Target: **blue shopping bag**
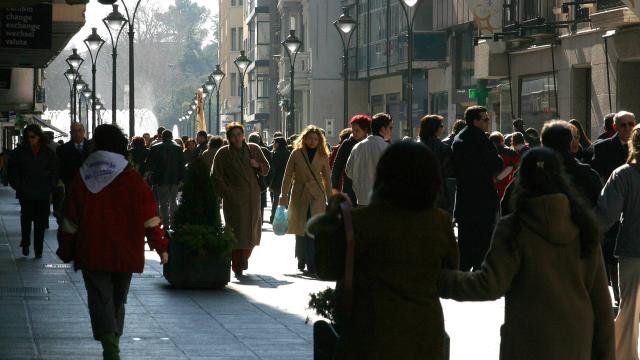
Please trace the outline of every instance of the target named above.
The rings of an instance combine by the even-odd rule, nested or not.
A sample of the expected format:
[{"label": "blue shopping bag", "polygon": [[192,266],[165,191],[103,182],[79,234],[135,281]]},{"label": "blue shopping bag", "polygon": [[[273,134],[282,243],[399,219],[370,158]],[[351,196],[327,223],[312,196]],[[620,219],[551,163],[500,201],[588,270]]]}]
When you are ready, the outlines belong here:
[{"label": "blue shopping bag", "polygon": [[276,211],[273,223],[273,230],[275,235],[282,236],[288,233],[288,213],[287,209],[283,206],[279,205],[276,210]]}]

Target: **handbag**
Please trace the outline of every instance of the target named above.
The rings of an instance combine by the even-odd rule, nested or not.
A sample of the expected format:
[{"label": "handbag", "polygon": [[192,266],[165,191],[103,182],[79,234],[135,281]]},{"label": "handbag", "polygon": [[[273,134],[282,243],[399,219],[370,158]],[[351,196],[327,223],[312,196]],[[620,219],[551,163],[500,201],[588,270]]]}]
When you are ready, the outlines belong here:
[{"label": "handbag", "polygon": [[311,181],[305,182],[305,190],[306,188],[314,199],[325,197],[326,202],[326,197],[325,190],[315,176],[315,174],[312,169],[309,161],[306,155],[307,154],[303,154],[304,159],[307,166],[310,172],[317,187],[313,185],[310,185]]},{"label": "handbag", "polygon": [[[263,193],[267,191],[268,185],[265,176],[260,175],[259,170],[256,169],[255,171],[256,179],[258,183],[260,190],[261,193]],[[254,160],[256,160],[252,157],[249,158]]]}]

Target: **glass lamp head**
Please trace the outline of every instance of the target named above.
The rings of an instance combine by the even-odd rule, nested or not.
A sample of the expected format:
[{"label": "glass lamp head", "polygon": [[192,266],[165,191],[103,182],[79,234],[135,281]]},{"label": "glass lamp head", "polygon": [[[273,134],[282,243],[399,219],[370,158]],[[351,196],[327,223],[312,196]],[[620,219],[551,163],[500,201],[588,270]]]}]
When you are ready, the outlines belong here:
[{"label": "glass lamp head", "polygon": [[84,61],[84,59],[77,53],[77,49],[73,48],[75,49],[72,49],[72,53],[66,60],[69,66],[76,70],[79,68]]},{"label": "glass lamp head", "polygon": [[64,73],[65,76],[68,80],[73,81],[76,76],[77,76],[77,72],[72,68],[68,68]]},{"label": "glass lamp head", "polygon": [[420,0],[402,0],[402,1],[406,6],[410,7],[414,7],[419,1]]},{"label": "glass lamp head", "polygon": [[289,56],[295,56],[298,52],[302,44],[302,42],[297,38],[295,34],[295,30],[290,30],[290,32],[288,36],[282,43],[282,44],[287,50]]},{"label": "glass lamp head", "polygon": [[112,12],[107,15],[102,21],[112,30],[117,32],[121,30],[123,26],[127,23],[127,19],[118,11],[118,5],[114,4]]},{"label": "glass lamp head", "polygon": [[89,47],[90,50],[96,50],[100,48],[105,42],[97,33],[97,28],[93,27],[92,30],[92,34],[91,34],[84,40],[85,44]]},{"label": "glass lamp head", "polygon": [[216,69],[211,74],[210,78],[212,78],[215,85],[217,89],[220,89],[221,83],[225,76],[225,74],[221,69],[220,64],[216,65]]},{"label": "glass lamp head", "polygon": [[351,33],[355,28],[357,24],[356,20],[349,15],[347,8],[343,8],[343,13],[334,23],[337,28],[343,33],[347,35]]},{"label": "glass lamp head", "polygon": [[82,79],[80,75],[79,74],[78,79],[76,82],[76,90],[81,92],[87,85]]},{"label": "glass lamp head", "polygon": [[241,73],[244,73],[246,69],[247,69],[251,62],[251,60],[246,57],[245,52],[243,49],[241,52],[240,50],[240,54],[234,61],[234,62],[236,66]]}]

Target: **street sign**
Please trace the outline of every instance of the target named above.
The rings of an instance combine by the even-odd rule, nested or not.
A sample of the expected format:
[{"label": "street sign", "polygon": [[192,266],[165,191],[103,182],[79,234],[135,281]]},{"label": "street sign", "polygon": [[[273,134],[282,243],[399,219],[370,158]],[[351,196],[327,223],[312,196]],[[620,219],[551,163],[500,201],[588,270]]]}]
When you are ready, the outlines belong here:
[{"label": "street sign", "polygon": [[52,4],[38,4],[40,5],[0,8],[0,47],[9,48],[40,49],[50,49],[52,40]]}]

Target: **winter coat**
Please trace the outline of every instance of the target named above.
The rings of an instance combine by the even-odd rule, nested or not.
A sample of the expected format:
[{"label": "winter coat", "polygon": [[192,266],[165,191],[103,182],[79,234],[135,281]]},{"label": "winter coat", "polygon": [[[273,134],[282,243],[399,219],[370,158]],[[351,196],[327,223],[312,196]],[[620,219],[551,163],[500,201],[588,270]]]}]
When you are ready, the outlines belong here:
[{"label": "winter coat", "polygon": [[[266,176],[270,170],[269,165],[258,145],[244,143],[242,151],[231,149],[229,145],[224,146],[218,150],[214,159],[212,174],[217,192],[223,201],[223,211],[226,225],[232,229],[235,237],[234,249],[249,249],[260,244],[262,227],[261,208],[261,192],[258,182],[257,175]],[[261,167],[257,169],[250,167],[250,159],[254,159]]]},{"label": "winter coat", "polygon": [[353,148],[358,142],[353,136],[351,136],[344,141],[343,141],[338,150],[332,170],[331,175],[331,187],[334,189],[338,189],[349,196],[354,206],[357,206],[357,201],[353,186],[352,179],[348,178],[345,174],[346,165]]},{"label": "winter coat", "polygon": [[25,144],[15,149],[10,155],[8,165],[8,176],[11,187],[16,191],[16,195],[19,199],[32,200],[47,200],[58,183],[59,175],[59,166],[57,157],[54,151],[44,144],[40,146],[36,156],[29,145]]},{"label": "winter coat", "polygon": [[594,153],[591,165],[599,174],[606,181],[614,170],[625,163],[628,157],[628,144],[623,144],[620,140],[620,136],[617,132],[615,136],[595,143],[593,147]]},{"label": "winter coat", "polygon": [[368,137],[354,146],[347,162],[345,170],[346,176],[353,181],[353,189],[356,195],[358,205],[368,205],[370,201],[370,197],[373,190],[376,169],[380,158],[389,145],[381,136],[375,135],[369,135]]},{"label": "winter coat", "polygon": [[331,192],[329,180],[330,173],[328,161],[328,156],[324,155],[320,150],[316,150],[316,154],[310,164],[313,174],[310,170],[308,164],[308,155],[306,149],[294,149],[287,163],[282,185],[280,204],[288,207],[288,233],[303,236],[305,235],[305,227],[309,210],[312,216],[323,213],[326,208],[327,199]]},{"label": "winter coat", "polygon": [[562,194],[552,194],[529,199],[520,216],[520,230],[514,240],[511,236],[516,219],[512,215],[501,219],[496,228],[491,246],[479,272],[443,271],[440,278],[440,293],[442,297],[463,301],[489,301],[505,296],[505,318],[501,330],[500,359],[540,360],[591,359],[615,359],[614,342],[613,313],[601,248],[597,245],[587,257],[581,257],[580,229],[573,223],[568,198]]},{"label": "winter coat", "polygon": [[457,221],[469,221],[480,220],[485,221],[489,217],[493,218],[498,208],[499,200],[497,191],[494,184],[494,178],[503,168],[502,159],[498,156],[496,148],[483,131],[475,126],[466,126],[455,138],[452,148],[454,165],[456,177],[456,195],[454,215]]},{"label": "winter coat", "polygon": [[146,148],[142,147],[143,148],[136,148],[129,150],[129,160],[133,167],[144,177],[147,171],[146,164],[149,154],[150,150]]},{"label": "winter coat", "polygon": [[85,139],[82,143],[82,150],[80,151],[76,148],[76,144],[72,141],[68,141],[62,145],[57,147],[56,152],[60,166],[59,176],[66,188],[70,187],[71,183],[83,162],[89,155],[90,142]]},{"label": "winter coat", "polygon": [[604,228],[610,228],[616,221],[621,221],[620,228],[615,237],[616,241],[616,245],[614,253],[617,257],[640,257],[640,170],[634,165],[623,165],[613,172],[603,189],[600,197],[596,211],[603,223]]},{"label": "winter coat", "polygon": [[289,159],[290,155],[290,151],[286,148],[278,147],[277,150],[272,152],[272,167],[271,171],[272,175],[270,187],[271,191],[277,193],[281,193],[282,184],[287,163]]},{"label": "winter coat", "polygon": [[184,180],[184,160],[181,147],[172,141],[166,141],[152,146],[147,161],[147,170],[151,172],[151,184],[156,185],[176,185]]},{"label": "winter coat", "polygon": [[212,167],[213,166],[213,162],[216,154],[219,149],[220,148],[209,148],[203,152],[201,157],[205,162],[205,163],[210,172]]},{"label": "winter coat", "polygon": [[[98,191],[89,182],[88,177],[79,172],[72,182],[70,195],[65,204],[63,224],[58,232],[59,247],[57,254],[65,262],[74,261],[76,269],[95,271],[138,273],[143,272],[144,266],[145,236],[150,247],[160,253],[167,251],[168,243],[160,226],[161,222],[158,216],[158,207],[154,199],[150,188],[141,175],[130,166],[126,166],[126,160],[123,156],[124,169],[110,182]],[[88,169],[97,154],[93,153],[85,162]],[[93,168],[100,170],[98,165]]]},{"label": "winter coat", "polygon": [[458,253],[451,218],[445,211],[433,208],[417,212],[403,209],[391,204],[378,203],[374,201],[368,207],[355,209],[352,214],[355,242],[353,311],[351,320],[344,324],[338,347],[339,359],[444,359],[444,320],[437,289],[438,275],[443,268],[458,269]]}]

